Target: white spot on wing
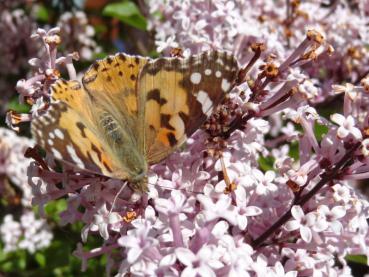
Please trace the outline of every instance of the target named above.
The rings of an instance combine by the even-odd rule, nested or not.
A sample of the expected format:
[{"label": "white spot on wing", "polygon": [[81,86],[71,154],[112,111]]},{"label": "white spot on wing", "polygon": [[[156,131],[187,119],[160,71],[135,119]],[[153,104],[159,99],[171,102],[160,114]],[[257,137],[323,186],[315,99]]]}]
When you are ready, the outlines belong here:
[{"label": "white spot on wing", "polygon": [[207,115],[209,115],[212,113],[212,109],[213,103],[211,99],[209,97],[207,92],[200,90],[197,95],[197,101],[201,103],[202,107],[202,112]]},{"label": "white spot on wing", "polygon": [[195,60],[194,58],[193,65],[200,65],[202,62],[202,58],[201,60],[200,56],[197,56]]},{"label": "white spot on wing", "polygon": [[197,72],[193,73],[192,73],[190,77],[190,79],[193,84],[199,84],[201,81],[201,74]]},{"label": "white spot on wing", "polygon": [[56,159],[62,160],[62,156],[60,152],[53,148],[51,148],[52,153]]},{"label": "white spot on wing", "polygon": [[222,82],[221,87],[224,92],[228,91],[231,86],[231,84],[225,79],[223,79]]},{"label": "white spot on wing", "polygon": [[48,144],[52,146],[54,143],[52,139],[49,139],[47,140]]},{"label": "white spot on wing", "polygon": [[85,167],[83,161],[78,157],[76,152],[73,146],[72,145],[68,145],[66,146],[67,150],[67,151],[70,156],[75,164],[80,168],[84,169]]},{"label": "white spot on wing", "polygon": [[45,146],[45,139],[44,141],[43,137],[39,137],[39,143],[41,146]]},{"label": "white spot on wing", "polygon": [[64,135],[62,131],[60,129],[56,129],[55,128],[54,133],[56,136],[57,137],[62,140],[64,139]]},{"label": "white spot on wing", "polygon": [[55,138],[55,135],[51,132],[49,135],[50,138],[53,139]]},{"label": "white spot on wing", "polygon": [[170,118],[169,122],[171,126],[173,126],[176,130],[175,135],[177,140],[181,139],[184,134],[185,130],[185,125],[182,119],[179,115],[174,115]]},{"label": "white spot on wing", "polygon": [[216,61],[217,63],[223,66],[224,64],[222,59],[218,58]]},{"label": "white spot on wing", "polygon": [[211,76],[211,71],[212,73],[211,69],[206,69],[205,71],[205,75],[209,76],[210,74]]},{"label": "white spot on wing", "polygon": [[222,75],[220,71],[216,71],[215,76],[218,78],[222,76],[220,75]]},{"label": "white spot on wing", "polygon": [[39,120],[43,125],[47,125],[48,123],[47,119],[43,116],[39,118]]}]

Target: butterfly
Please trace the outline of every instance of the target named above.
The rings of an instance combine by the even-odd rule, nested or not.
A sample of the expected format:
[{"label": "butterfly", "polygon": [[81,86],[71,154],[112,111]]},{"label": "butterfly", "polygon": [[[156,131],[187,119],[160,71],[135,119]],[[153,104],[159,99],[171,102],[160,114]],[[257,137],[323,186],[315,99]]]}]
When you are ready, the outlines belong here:
[{"label": "butterfly", "polygon": [[237,62],[231,54],[219,51],[209,51],[186,58],[176,57],[154,59],[120,53],[95,62],[82,77],[82,84],[76,80],[67,81],[62,79],[57,80],[50,88],[50,105],[45,112],[32,120],[31,131],[37,143],[58,160],[86,171],[114,178],[127,180],[135,191],[142,192],[147,191],[147,178],[148,166],[160,162],[185,142],[206,120],[235,84],[239,69]]}]

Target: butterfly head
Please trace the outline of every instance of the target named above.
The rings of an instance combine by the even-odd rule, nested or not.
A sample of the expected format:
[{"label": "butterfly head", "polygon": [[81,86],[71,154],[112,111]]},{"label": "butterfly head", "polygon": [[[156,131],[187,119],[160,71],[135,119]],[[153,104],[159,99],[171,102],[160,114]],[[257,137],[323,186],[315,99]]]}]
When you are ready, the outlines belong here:
[{"label": "butterfly head", "polygon": [[129,185],[134,191],[140,193],[144,193],[148,192],[148,183],[147,172],[144,172],[132,179]]}]

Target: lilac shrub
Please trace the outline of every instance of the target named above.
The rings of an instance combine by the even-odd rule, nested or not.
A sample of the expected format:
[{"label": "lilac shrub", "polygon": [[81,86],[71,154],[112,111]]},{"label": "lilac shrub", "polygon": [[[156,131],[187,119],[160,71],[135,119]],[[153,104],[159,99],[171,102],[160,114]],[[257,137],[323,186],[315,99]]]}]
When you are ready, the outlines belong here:
[{"label": "lilac shrub", "polygon": [[3,194],[6,189],[6,184],[10,182],[19,188],[20,191],[22,191],[22,197],[21,202],[24,207],[31,208],[32,193],[31,188],[28,183],[27,170],[28,166],[32,160],[23,156],[26,150],[26,149],[34,145],[34,141],[24,137],[19,136],[14,132],[10,130],[4,128],[0,128],[0,166],[1,186],[1,190]]},{"label": "lilac shrub", "polygon": [[[20,218],[20,222],[16,221],[11,213],[4,216],[4,220],[0,226],[0,235],[1,239],[4,244],[4,252],[12,252],[21,249],[25,249],[32,254],[37,250],[50,246],[53,235],[45,219],[37,219],[31,208],[32,190],[28,183],[27,168],[31,161],[31,159],[24,157],[24,152],[35,143],[32,140],[18,136],[14,132],[0,127],[0,187],[3,197],[14,198],[7,201],[12,202],[16,202],[17,196],[8,192],[9,188],[9,181],[16,186],[22,193],[21,203],[23,208]],[[30,177],[37,181],[38,177]]]},{"label": "lilac shrub", "polygon": [[0,233],[1,239],[4,244],[4,252],[6,253],[16,251],[22,249],[26,250],[32,254],[36,251],[50,246],[53,235],[45,219],[37,219],[32,211],[27,211],[20,216],[20,223],[14,219],[12,214],[8,214],[4,217],[4,221],[0,227]]},{"label": "lilac shrub", "polygon": [[10,84],[9,80],[15,75],[21,73],[28,68],[28,58],[37,54],[37,44],[28,44],[24,42],[30,39],[29,38],[33,31],[36,25],[33,19],[27,16],[23,10],[19,9],[10,10],[6,8],[13,1],[5,1],[0,4],[0,38],[1,42],[0,47],[0,79],[1,103],[0,113],[3,114],[6,112],[6,102],[14,95],[13,88]]},{"label": "lilac shrub", "polygon": [[[359,13],[354,27],[347,18],[346,29],[325,23],[328,17],[319,17],[334,9],[316,1],[306,4],[291,1],[290,23],[275,24],[287,15],[282,12],[284,5],[279,1],[253,1],[252,9],[245,1],[173,1],[152,3],[150,13],[162,12],[160,19],[152,19],[149,23],[157,32],[156,38],[159,49],[169,51],[171,47],[181,47],[185,55],[209,49],[224,48],[235,53],[241,68],[237,83],[230,94],[201,129],[188,139],[185,149],[174,153],[161,163],[152,166],[148,178],[149,193],[145,194],[134,193],[124,181],[82,172],[71,166],[64,165],[62,173],[58,170],[51,152],[41,158],[36,147],[28,153],[34,159],[29,168],[28,175],[33,194],[33,204],[41,207],[50,202],[63,197],[67,199],[67,209],[60,214],[62,224],[83,223],[82,240],[73,254],[82,259],[85,270],[89,259],[105,254],[108,259],[107,272],[118,272],[118,276],[129,274],[136,276],[303,276],[335,276],[352,274],[345,257],[352,254],[368,254],[368,201],[351,185],[369,176],[369,134],[368,130],[369,77],[356,78],[366,71],[365,54],[348,77],[350,83],[327,86],[337,80],[334,74],[315,75],[318,64],[331,58],[337,61],[336,52],[346,54],[344,41],[335,50],[329,37],[340,36],[347,39],[354,35],[358,45],[362,47],[363,19]],[[66,68],[70,79],[78,78],[73,65],[76,54],[57,56],[57,45],[62,42],[58,27],[47,31],[39,29],[34,37],[43,43],[44,56],[30,60],[36,71],[29,79],[18,82],[17,89],[21,97],[28,97],[34,104],[29,115],[9,114],[8,121],[15,129],[20,122],[28,121],[47,110],[50,85],[58,79],[62,68]],[[334,113],[328,118],[322,117],[312,103],[326,101],[328,94],[343,98],[343,113]],[[84,249],[83,245],[90,235],[100,237],[103,241],[99,248]],[[273,164],[266,168],[261,166],[261,161],[267,157],[273,160]],[[298,157],[289,156],[293,144],[298,144]],[[327,130],[319,137],[314,131],[318,126]],[[353,12],[346,6],[340,7],[343,13]],[[315,11],[310,16],[304,15],[302,10]],[[17,224],[9,220],[15,230]],[[338,58],[338,68],[342,60]]]},{"label": "lilac shrub", "polygon": [[369,42],[369,6],[368,1],[363,0],[352,3],[344,1],[302,1],[296,0],[286,1],[260,0],[246,1],[242,0],[230,1],[157,1],[148,1],[147,13],[152,14],[152,19],[149,23],[149,27],[156,30],[155,40],[159,52],[175,47],[185,48],[185,52],[192,53],[214,48],[226,49],[234,53],[242,64],[249,60],[251,53],[248,48],[254,41],[262,41],[267,47],[267,53],[275,55],[281,59],[285,59],[303,39],[308,30],[314,29],[320,32],[335,51],[326,55],[322,55],[315,63],[302,66],[304,73],[309,75],[309,80],[314,84],[319,84],[318,94],[312,100],[320,102],[332,95],[331,85],[338,82],[359,82],[369,70],[369,54],[367,48],[362,42]]},{"label": "lilac shrub", "polygon": [[95,31],[93,27],[88,24],[88,20],[86,14],[82,11],[77,11],[75,12],[66,12],[61,15],[58,21],[57,26],[61,29],[60,33],[63,44],[67,51],[74,51],[74,49],[78,49],[79,55],[82,60],[90,60],[94,59],[95,55],[101,52],[101,48],[99,47],[94,39]]}]

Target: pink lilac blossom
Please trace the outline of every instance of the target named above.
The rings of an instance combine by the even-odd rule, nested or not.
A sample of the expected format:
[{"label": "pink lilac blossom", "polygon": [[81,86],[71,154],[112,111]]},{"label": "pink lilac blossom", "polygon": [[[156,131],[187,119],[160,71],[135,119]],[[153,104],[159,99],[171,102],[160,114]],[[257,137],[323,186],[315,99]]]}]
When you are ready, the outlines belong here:
[{"label": "pink lilac blossom", "polygon": [[11,74],[20,73],[20,71],[26,69],[28,66],[27,62],[29,58],[37,53],[37,45],[30,43],[25,43],[30,40],[30,36],[36,26],[35,22],[21,9],[16,9],[12,11],[5,8],[0,11],[0,38],[2,42],[0,46],[0,56],[2,57],[0,61],[0,74]]},{"label": "pink lilac blossom", "polygon": [[[74,254],[81,258],[86,269],[88,259],[104,254],[109,255],[108,270],[118,272],[117,276],[133,275],[186,276],[297,276],[326,276],[351,274],[344,257],[349,254],[368,254],[368,201],[348,184],[369,177],[368,156],[363,156],[367,143],[368,113],[362,103],[368,103],[367,79],[349,90],[355,92],[356,97],[349,97],[344,89],[344,111],[334,123],[320,116],[307,102],[316,94],[316,88],[310,85],[302,86],[309,77],[299,72],[300,67],[330,51],[319,32],[311,30],[285,59],[277,60],[261,57],[266,45],[254,43],[244,59],[241,51],[237,54],[242,64],[248,61],[241,70],[237,86],[208,122],[189,139],[185,150],[176,152],[159,164],[152,166],[148,177],[149,193],[141,195],[132,192],[125,182],[79,171],[75,168],[65,165],[62,172],[56,172],[51,153],[47,153],[45,160],[33,153],[34,160],[28,171],[34,195],[33,204],[41,206],[60,197],[67,198],[68,208],[60,215],[64,224],[83,222],[82,241],[86,241],[89,236],[99,236],[105,240],[100,247],[85,251],[80,243]],[[301,126],[301,132],[290,128],[283,131],[284,142],[299,141],[299,160],[293,160],[285,150],[272,154],[273,146],[268,146],[268,136],[272,126],[263,118],[281,112],[283,117]],[[36,104],[41,95],[47,99],[49,86],[58,76],[47,80],[46,68],[40,67],[40,85],[35,88],[35,82],[23,87],[22,95],[31,94]],[[217,2],[216,16],[221,16],[227,22],[219,26],[228,32],[224,34],[233,38],[231,21],[237,18],[236,4],[224,4]],[[54,31],[39,31],[38,38],[44,41],[48,53],[38,65],[48,64],[57,54],[49,49],[59,38]],[[274,170],[261,171],[258,161],[269,154],[278,156]],[[319,142],[313,131],[315,124],[328,126],[328,131]],[[193,17],[186,21],[182,15],[183,25],[199,22],[194,28],[201,31],[205,23]],[[195,49],[210,46],[198,38],[193,43]],[[71,79],[76,77],[71,58],[68,65]],[[36,105],[32,117],[46,109]],[[261,65],[258,69],[252,68],[257,60]],[[335,258],[340,262],[339,266],[334,264]]]},{"label": "pink lilac blossom", "polygon": [[0,170],[2,191],[4,192],[4,184],[6,178],[10,180],[13,185],[17,186],[21,190],[22,194],[22,206],[31,208],[32,191],[28,183],[27,170],[29,165],[32,160],[24,157],[24,154],[27,148],[33,146],[34,142],[28,138],[19,136],[14,132],[5,128],[0,128]]},{"label": "pink lilac blossom", "polygon": [[[57,60],[53,52],[58,45],[57,39],[53,45],[51,44],[47,45],[43,44],[47,49],[42,49],[38,40],[32,42],[31,34],[36,32],[37,27],[35,17],[32,13],[28,14],[23,9],[10,9],[24,3],[27,1],[1,1],[0,6],[0,38],[1,42],[0,47],[0,91],[2,96],[0,102],[1,112],[5,113],[9,99],[16,94],[14,90],[14,85],[9,85],[9,79],[16,79],[18,74],[27,74],[28,80],[20,80],[15,89],[21,94],[20,103],[31,101],[30,104],[34,104],[31,95],[22,95],[21,91],[30,86],[34,88],[28,92],[31,94],[36,90],[41,90],[42,83],[46,81],[39,75],[43,75],[48,79],[53,79],[55,74],[59,74],[56,67],[61,63],[68,63],[71,54],[75,60],[79,56],[84,60],[91,60],[101,49],[94,40],[95,31],[88,21],[85,13],[81,11],[73,12],[75,13],[67,12],[61,15],[57,24],[58,28],[49,30],[57,36],[60,35],[64,42],[62,51],[67,57]],[[42,65],[38,64],[41,59],[35,59],[29,60],[30,57],[44,55],[48,56],[49,61]],[[79,53],[67,54],[70,49],[79,49]],[[29,65],[39,71],[30,70]],[[37,4],[32,4],[35,11]],[[47,89],[47,80],[44,89]],[[13,118],[13,120],[18,121],[18,119]]]},{"label": "pink lilac blossom", "polygon": [[21,215],[19,222],[13,219],[13,215],[8,214],[4,218],[4,222],[0,226],[0,231],[1,239],[4,244],[4,252],[12,252],[20,249],[24,249],[32,254],[37,250],[45,248],[49,246],[53,237],[53,235],[50,231],[49,227],[44,219],[36,219],[34,212],[28,211]]},{"label": "pink lilac blossom", "polygon": [[361,80],[369,70],[369,52],[367,46],[369,39],[369,29],[368,2],[364,0],[358,1],[354,6],[346,1],[334,1],[327,4],[323,1],[301,1],[297,0],[287,1],[260,0],[246,1],[242,0],[232,1],[219,0],[213,1],[202,0],[198,1],[155,1],[147,0],[146,14],[151,14],[148,27],[155,30],[155,39],[158,52],[167,51],[172,47],[182,47],[185,53],[191,53],[214,48],[222,48],[233,52],[242,64],[253,55],[247,48],[254,42],[261,41],[267,45],[267,54],[275,55],[280,59],[285,59],[304,38],[305,33],[311,29],[315,29],[321,33],[335,50],[328,55],[324,53],[316,62],[307,64],[302,67],[304,74],[309,76],[308,81],[311,85],[318,85],[313,101],[320,102],[333,95],[330,88],[333,83],[350,82],[356,83]]},{"label": "pink lilac blossom", "polygon": [[[14,185],[18,187],[22,194],[21,203],[24,208],[19,222],[14,219],[12,214],[5,215],[4,220],[0,226],[0,233],[1,239],[4,244],[4,251],[9,252],[16,251],[20,249],[25,249],[32,254],[37,250],[50,246],[53,235],[45,219],[36,219],[35,214],[31,211],[32,191],[31,187],[28,182],[27,169],[32,160],[24,156],[27,148],[33,146],[34,142],[27,138],[19,136],[12,131],[4,128],[0,128],[0,181],[2,196],[6,198],[6,190],[9,190],[6,186],[8,179]],[[35,182],[38,178],[33,177]]]},{"label": "pink lilac blossom", "polygon": [[63,41],[63,47],[67,48],[64,52],[74,51],[72,49],[79,49],[79,55],[82,60],[90,60],[94,59],[95,55],[101,52],[101,48],[99,47],[94,39],[95,31],[93,27],[88,24],[88,20],[86,14],[82,11],[77,11],[75,12],[66,12],[62,14],[59,18],[57,25],[60,29],[60,34]]},{"label": "pink lilac blossom", "polygon": [[14,85],[10,85],[9,79],[14,79],[17,74],[23,73],[23,71],[28,70],[28,58],[37,54],[37,45],[32,43],[26,43],[30,41],[30,36],[36,25],[33,19],[26,14],[23,10],[19,9],[12,10],[6,6],[12,6],[13,3],[15,7],[19,1],[1,1],[0,6],[0,42],[1,40],[0,49],[0,91],[1,95],[0,104],[0,113],[2,114],[6,112],[7,103],[14,94]]},{"label": "pink lilac blossom", "polygon": [[71,53],[65,56],[57,57],[57,48],[60,43],[61,39],[59,34],[60,30],[59,26],[46,31],[40,28],[30,36],[31,38],[42,43],[43,49],[41,58],[33,58],[28,61],[33,69],[33,75],[27,79],[22,79],[17,82],[16,89],[19,94],[19,101],[22,103],[26,102],[33,105],[32,106],[31,114],[19,114],[12,111],[7,113],[6,122],[11,129],[18,131],[19,127],[18,124],[22,122],[30,121],[33,116],[37,116],[39,112],[47,108],[47,103],[44,99],[44,96],[48,97],[50,85],[57,79],[60,78],[61,73],[58,68],[62,65],[66,68],[70,79],[76,79],[76,71],[71,62],[80,58],[77,52]]}]

